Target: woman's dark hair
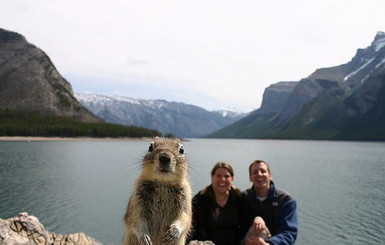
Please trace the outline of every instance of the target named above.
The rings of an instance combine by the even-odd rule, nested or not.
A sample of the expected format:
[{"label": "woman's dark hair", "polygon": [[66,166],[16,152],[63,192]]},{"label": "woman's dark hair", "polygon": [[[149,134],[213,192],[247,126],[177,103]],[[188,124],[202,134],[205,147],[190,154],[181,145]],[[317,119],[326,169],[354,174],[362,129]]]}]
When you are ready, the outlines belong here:
[{"label": "woman's dark hair", "polygon": [[234,171],[231,165],[227,163],[223,162],[218,162],[213,168],[211,172],[211,176],[214,176],[217,169],[219,168],[223,168],[229,171],[229,172],[232,178],[233,176],[234,178]]}]

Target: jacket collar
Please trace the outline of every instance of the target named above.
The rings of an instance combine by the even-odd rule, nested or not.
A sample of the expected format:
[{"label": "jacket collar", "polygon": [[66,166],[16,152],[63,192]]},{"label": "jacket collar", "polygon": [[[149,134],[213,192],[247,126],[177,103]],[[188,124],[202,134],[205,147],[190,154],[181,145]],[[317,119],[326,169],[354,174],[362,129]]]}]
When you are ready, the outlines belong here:
[{"label": "jacket collar", "polygon": [[[275,185],[273,181],[270,182],[270,187],[268,195],[266,199],[266,200],[270,200],[274,197],[275,193]],[[251,191],[251,192],[254,198],[258,197],[257,196],[256,192],[253,185],[252,184]]]}]

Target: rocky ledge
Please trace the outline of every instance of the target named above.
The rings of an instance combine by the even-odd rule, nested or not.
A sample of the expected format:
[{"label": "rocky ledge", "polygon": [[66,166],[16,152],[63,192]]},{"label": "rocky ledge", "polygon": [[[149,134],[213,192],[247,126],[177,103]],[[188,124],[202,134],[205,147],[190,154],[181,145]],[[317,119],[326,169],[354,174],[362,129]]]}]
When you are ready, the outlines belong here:
[{"label": "rocky ledge", "polygon": [[94,239],[81,232],[67,235],[56,234],[52,232],[47,231],[44,227],[35,216],[29,215],[26,213],[20,213],[18,217],[11,218],[4,220],[0,218],[0,245],[41,245],[45,244],[62,245],[101,245],[103,244]]}]

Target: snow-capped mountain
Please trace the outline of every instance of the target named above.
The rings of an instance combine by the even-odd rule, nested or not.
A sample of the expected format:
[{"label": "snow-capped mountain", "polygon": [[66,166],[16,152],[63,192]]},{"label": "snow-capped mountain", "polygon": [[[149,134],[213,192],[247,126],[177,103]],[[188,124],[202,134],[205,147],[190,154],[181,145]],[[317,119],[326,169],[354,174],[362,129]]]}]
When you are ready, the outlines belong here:
[{"label": "snow-capped mountain", "polygon": [[121,96],[109,96],[97,94],[87,94],[77,93],[75,95],[79,102],[89,110],[99,117],[103,119],[107,122],[125,125],[133,125],[157,130],[163,134],[172,134],[179,137],[199,137],[204,136],[224,127],[236,121],[245,116],[245,113],[237,113],[233,111],[228,111],[224,110],[211,112],[196,106],[178,102],[171,102],[164,100],[151,100],[137,99]]},{"label": "snow-capped mountain", "polygon": [[378,32],[370,46],[363,49],[358,49],[356,55],[348,63],[337,66],[319,69],[307,77],[297,82],[282,82],[269,86],[265,91],[261,108],[251,113],[241,120],[211,135],[213,137],[258,138],[289,138],[326,139],[385,140],[385,32]]}]

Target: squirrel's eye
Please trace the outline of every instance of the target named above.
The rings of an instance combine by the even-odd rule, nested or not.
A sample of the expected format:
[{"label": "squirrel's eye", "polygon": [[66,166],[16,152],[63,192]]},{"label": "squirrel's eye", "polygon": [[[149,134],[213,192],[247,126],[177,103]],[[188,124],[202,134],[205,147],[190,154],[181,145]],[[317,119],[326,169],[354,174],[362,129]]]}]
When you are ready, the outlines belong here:
[{"label": "squirrel's eye", "polygon": [[179,151],[180,154],[184,154],[184,150],[183,145],[181,145]]},{"label": "squirrel's eye", "polygon": [[148,150],[150,152],[152,152],[154,148],[154,144],[155,143],[151,142],[149,147]]}]

